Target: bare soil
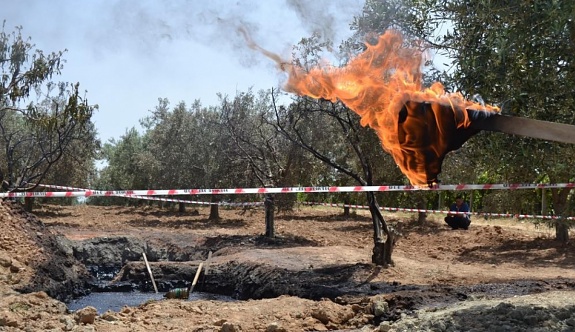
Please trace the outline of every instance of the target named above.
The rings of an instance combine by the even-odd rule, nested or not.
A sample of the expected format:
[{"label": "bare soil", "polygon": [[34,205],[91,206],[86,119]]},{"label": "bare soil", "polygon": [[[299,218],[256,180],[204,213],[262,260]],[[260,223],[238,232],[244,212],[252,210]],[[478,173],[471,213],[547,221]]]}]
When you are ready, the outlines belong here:
[{"label": "bare soil", "polygon": [[[264,214],[262,210],[222,209],[220,221],[207,220],[210,210],[202,208],[181,213],[149,207],[44,206],[35,213],[45,227],[31,230],[31,219],[14,212],[12,205],[0,205],[0,259],[0,305],[0,331],[36,330],[159,331],[249,331],[392,330],[415,325],[411,320],[432,310],[434,314],[461,304],[471,305],[483,301],[494,307],[499,303],[537,294],[536,303],[545,302],[545,293],[556,303],[558,297],[575,300],[575,245],[555,242],[551,231],[530,222],[507,219],[474,219],[468,231],[452,230],[443,223],[440,215],[429,216],[425,224],[416,224],[414,216],[407,214],[386,214],[387,220],[396,225],[403,235],[398,241],[393,256],[396,265],[386,268],[371,265],[372,229],[368,211],[357,210],[350,219],[341,217],[341,211],[333,208],[307,207],[276,216],[277,239],[264,240]],[[260,280],[257,286],[270,288],[252,300],[231,302],[166,300],[149,302],[138,307],[96,315],[90,311],[69,313],[61,303],[30,285],[37,284],[39,270],[37,260],[50,261],[48,247],[36,240],[44,234],[57,238],[60,234],[73,241],[116,236],[138,237],[157,246],[185,251],[204,247],[214,251],[214,279],[243,270],[245,279]],[[222,286],[223,278],[211,283],[209,274],[200,286],[209,291]],[[152,262],[156,272],[169,262]],[[574,300],[565,300],[565,305],[575,305]],[[177,263],[192,266],[198,261]],[[328,287],[326,293],[316,291]],[[256,289],[246,294],[258,294]],[[327,294],[324,298],[312,294]]]}]

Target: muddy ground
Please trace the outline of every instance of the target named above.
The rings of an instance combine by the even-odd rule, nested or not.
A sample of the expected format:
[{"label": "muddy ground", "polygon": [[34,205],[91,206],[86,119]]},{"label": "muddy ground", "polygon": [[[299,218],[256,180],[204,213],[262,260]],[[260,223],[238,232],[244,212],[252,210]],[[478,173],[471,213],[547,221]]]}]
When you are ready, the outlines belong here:
[{"label": "muddy ground", "polygon": [[[357,210],[351,218],[342,218],[337,208],[307,207],[276,216],[276,239],[267,239],[261,235],[265,230],[263,210],[222,209],[220,221],[208,221],[208,208],[190,209],[181,213],[149,207],[44,206],[36,211],[37,218],[6,202],[0,206],[0,294],[0,330],[109,331],[315,331],[319,330],[406,331],[575,331],[575,253],[573,244],[556,243],[547,228],[511,219],[474,219],[468,231],[453,231],[441,222],[441,215],[430,216],[425,224],[418,225],[410,214],[387,214],[387,219],[403,232],[394,252],[395,266],[383,269],[370,264],[372,235],[370,220],[366,211]],[[209,251],[214,252],[208,275],[202,275],[196,290],[232,296],[240,302],[163,300],[148,302],[138,307],[127,307],[119,312],[96,313],[89,308],[71,314],[62,302],[95,288],[92,276],[100,271],[118,271],[113,282],[105,287],[152,289],[140,254],[145,251],[162,292],[189,284],[200,262],[206,259]]]}]

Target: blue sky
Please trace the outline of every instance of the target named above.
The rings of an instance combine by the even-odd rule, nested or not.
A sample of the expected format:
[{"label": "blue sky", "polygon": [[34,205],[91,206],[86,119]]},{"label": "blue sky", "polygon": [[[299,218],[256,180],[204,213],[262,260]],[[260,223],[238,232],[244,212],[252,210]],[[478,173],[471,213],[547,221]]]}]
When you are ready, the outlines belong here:
[{"label": "blue sky", "polygon": [[6,31],[12,31],[15,26],[23,26],[23,36],[30,36],[37,48],[49,52],[67,49],[65,66],[59,81],[80,82],[81,88],[86,91],[90,103],[99,105],[100,109],[93,118],[103,143],[111,138],[119,138],[127,128],[139,127],[139,120],[158,104],[158,98],[168,98],[172,106],[182,100],[190,104],[199,98],[204,106],[217,105],[217,92],[233,96],[239,91],[266,89],[279,86],[282,76],[270,61],[246,47],[236,30],[238,23],[248,27],[255,41],[265,48],[288,57],[292,46],[315,31],[320,31],[324,37],[340,42],[350,34],[349,27],[353,17],[361,11],[364,0],[263,0],[259,1],[139,0],[108,0],[104,1],[72,0],[1,0],[0,20],[6,20]]}]

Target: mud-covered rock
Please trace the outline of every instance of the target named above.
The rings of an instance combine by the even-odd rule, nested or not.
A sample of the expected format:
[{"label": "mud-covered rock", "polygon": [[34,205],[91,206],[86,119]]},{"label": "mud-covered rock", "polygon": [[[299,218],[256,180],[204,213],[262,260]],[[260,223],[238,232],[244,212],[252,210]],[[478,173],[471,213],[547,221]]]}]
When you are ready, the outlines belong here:
[{"label": "mud-covered rock", "polygon": [[209,277],[200,285],[198,289],[209,292],[214,292],[232,296],[238,299],[257,299],[277,297],[283,295],[289,295],[316,300],[324,298],[334,299],[345,294],[355,294],[358,290],[352,288],[358,285],[351,280],[355,272],[366,267],[365,264],[358,264],[339,266],[334,269],[330,268],[322,268],[294,271],[263,264],[251,262],[239,262],[231,261],[223,264],[211,267]]},{"label": "mud-covered rock", "polygon": [[204,248],[198,249],[195,245],[188,245],[180,246],[170,242],[170,239],[160,239],[152,237],[146,238],[135,236],[107,236],[105,237],[97,237],[79,241],[73,241],[62,239],[63,246],[72,252],[75,257],[86,265],[90,269],[94,276],[100,278],[105,275],[108,271],[114,270],[118,272],[122,266],[131,262],[143,260],[143,253],[146,254],[148,261],[152,262],[169,261],[187,261],[199,259],[205,259],[207,252]]},{"label": "mud-covered rock", "polygon": [[101,267],[107,267],[120,266],[129,261],[136,261],[142,259],[142,253],[146,252],[147,248],[146,242],[139,237],[117,236],[112,236],[108,237],[100,237],[79,241],[73,242],[73,252],[74,256],[86,265],[93,265]]},{"label": "mud-covered rock", "polygon": [[221,326],[220,330],[218,331],[223,332],[237,332],[241,331],[241,329],[238,325],[231,322],[224,322]]}]

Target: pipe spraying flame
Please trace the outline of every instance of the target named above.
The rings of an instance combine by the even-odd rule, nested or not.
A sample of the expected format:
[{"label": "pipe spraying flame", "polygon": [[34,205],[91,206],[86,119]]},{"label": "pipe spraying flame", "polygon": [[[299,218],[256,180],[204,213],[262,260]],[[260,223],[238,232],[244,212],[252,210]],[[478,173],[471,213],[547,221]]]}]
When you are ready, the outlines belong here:
[{"label": "pipe spraying flame", "polygon": [[375,45],[366,44],[367,49],[341,68],[326,66],[306,70],[283,60],[277,55],[262,48],[253,41],[245,30],[240,29],[250,48],[257,50],[276,62],[281,70],[289,75],[284,87],[286,91],[314,98],[322,98],[334,102],[339,100],[361,117],[361,124],[375,130],[385,150],[391,154],[397,164],[413,185],[428,185],[439,182],[437,176],[441,171],[441,165],[446,154],[450,151],[457,149],[478,130],[470,128],[471,122],[467,110],[498,112],[499,108],[466,100],[460,93],[446,93],[442,84],[437,82],[427,88],[422,88],[422,53],[419,49],[406,47],[401,34],[395,31],[388,31],[379,37],[378,41]]}]

